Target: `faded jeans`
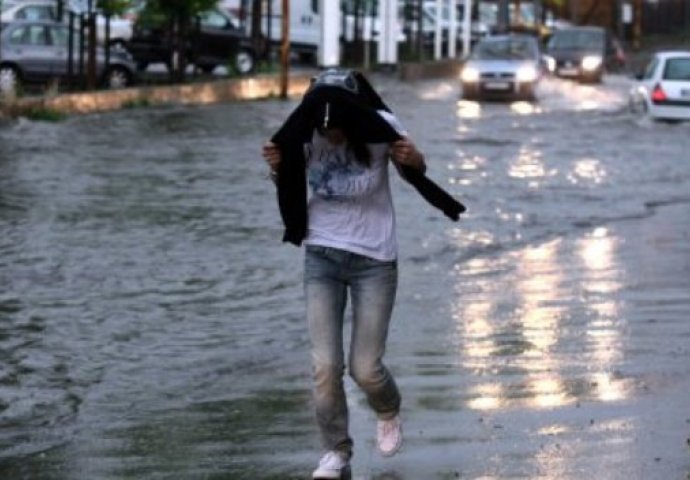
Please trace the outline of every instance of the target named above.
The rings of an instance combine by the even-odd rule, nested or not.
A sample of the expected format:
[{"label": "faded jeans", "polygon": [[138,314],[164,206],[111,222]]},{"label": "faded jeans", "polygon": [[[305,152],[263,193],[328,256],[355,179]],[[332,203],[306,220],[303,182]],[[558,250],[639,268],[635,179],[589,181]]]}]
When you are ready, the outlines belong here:
[{"label": "faded jeans", "polygon": [[345,364],[343,341],[343,325],[348,289],[350,293],[353,313],[348,367],[350,376],[365,393],[369,404],[380,419],[390,419],[398,413],[401,401],[399,391],[393,378],[382,362],[397,286],[397,261],[380,261],[342,250],[327,247],[306,246],[304,283],[307,306],[307,318],[312,347],[312,356],[314,380],[314,397],[317,421],[325,449],[342,451],[351,455],[352,443],[348,430],[348,410],[343,383]]}]

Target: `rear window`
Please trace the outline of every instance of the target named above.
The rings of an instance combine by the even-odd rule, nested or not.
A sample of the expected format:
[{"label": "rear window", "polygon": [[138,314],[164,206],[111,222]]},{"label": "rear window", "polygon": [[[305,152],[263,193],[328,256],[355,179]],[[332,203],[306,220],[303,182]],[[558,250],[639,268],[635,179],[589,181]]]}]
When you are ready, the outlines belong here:
[{"label": "rear window", "polygon": [[671,80],[690,81],[690,58],[673,58],[666,61],[663,78],[665,80]]}]

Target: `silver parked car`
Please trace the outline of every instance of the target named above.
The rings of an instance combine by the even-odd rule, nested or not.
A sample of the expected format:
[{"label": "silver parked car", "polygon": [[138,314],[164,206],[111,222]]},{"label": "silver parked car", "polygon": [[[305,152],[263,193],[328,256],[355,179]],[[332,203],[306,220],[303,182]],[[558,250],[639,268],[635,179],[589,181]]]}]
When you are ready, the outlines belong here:
[{"label": "silver parked car", "polygon": [[[58,14],[58,2],[54,0],[4,0],[0,0],[2,6],[0,18],[3,23],[9,23],[20,20],[41,21],[59,21],[68,24],[67,12],[71,3],[65,0],[62,18]],[[128,19],[113,15],[110,19],[109,45],[123,47],[132,35],[132,22]],[[106,17],[99,12],[96,16],[96,29],[98,42],[104,45],[106,36]]]},{"label": "silver parked car", "polygon": [[[69,75],[68,54],[69,28],[63,24],[49,21],[28,21],[11,23],[3,25],[0,35],[0,94],[15,94],[22,84],[64,79]],[[125,88],[134,82],[136,69],[129,52],[119,49],[111,49],[107,66],[105,50],[97,48],[96,72],[101,85],[108,88]],[[76,74],[79,69],[79,46],[75,35],[72,72]]]},{"label": "silver parked car", "polygon": [[528,35],[501,35],[482,38],[475,46],[470,56],[463,66],[460,75],[460,80],[462,88],[462,98],[467,99],[502,98],[519,98],[533,100],[535,96],[535,88],[545,69],[537,39]]}]

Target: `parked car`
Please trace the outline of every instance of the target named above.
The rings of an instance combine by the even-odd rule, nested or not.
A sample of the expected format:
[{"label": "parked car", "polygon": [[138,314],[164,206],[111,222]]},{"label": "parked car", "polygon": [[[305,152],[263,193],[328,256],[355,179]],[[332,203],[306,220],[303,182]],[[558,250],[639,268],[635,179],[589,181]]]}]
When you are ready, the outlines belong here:
[{"label": "parked car", "polygon": [[469,58],[464,64],[460,74],[463,99],[481,99],[491,97],[521,98],[531,100],[535,98],[535,89],[544,71],[539,45],[537,40],[534,36],[513,34],[487,37],[483,38],[475,45]]},{"label": "parked car", "polygon": [[[189,63],[193,64],[205,72],[210,73],[219,65],[230,66],[241,75],[254,71],[256,56],[249,37],[240,27],[239,20],[229,12],[219,9],[212,9],[200,14],[197,33],[192,33],[189,43],[185,45],[183,50]],[[139,70],[145,70],[149,64],[164,63],[170,68],[172,64],[173,46],[172,40],[164,26],[149,18],[140,16],[135,23],[133,35],[126,47],[133,57]]]},{"label": "parked car", "polygon": [[606,29],[599,27],[588,26],[584,27],[574,27],[556,30],[550,38],[547,45],[547,53],[550,58],[550,68],[557,76],[576,79],[582,82],[600,83],[605,72],[622,68],[625,64],[625,53],[619,42]]},{"label": "parked car", "polygon": [[[24,83],[44,82],[56,79],[65,79],[69,76],[68,59],[69,28],[61,23],[49,21],[17,21],[4,25],[0,37],[0,94],[14,94]],[[96,72],[101,84],[109,88],[122,88],[134,83],[136,76],[135,65],[127,52],[119,49],[111,50],[107,65],[105,50],[98,47],[96,61]],[[72,71],[76,74],[79,69],[78,55],[74,55]],[[80,48],[75,37],[75,52]]]},{"label": "parked car", "polygon": [[[41,21],[45,20],[67,22],[67,9],[69,6],[69,2],[65,1],[64,6],[65,9],[60,19],[56,0],[6,0],[3,4],[1,16],[1,22],[7,23],[19,20]],[[109,42],[111,46],[124,46],[125,42],[131,38],[132,32],[132,23],[130,20],[116,16],[111,16],[109,28],[110,29]],[[104,43],[106,39],[106,17],[99,12],[96,16],[96,24],[97,38],[100,43]]]},{"label": "parked car", "polygon": [[643,74],[639,75],[637,84],[631,89],[629,99],[632,112],[647,113],[651,118],[666,120],[690,120],[690,51],[663,51],[655,54],[647,66]]}]

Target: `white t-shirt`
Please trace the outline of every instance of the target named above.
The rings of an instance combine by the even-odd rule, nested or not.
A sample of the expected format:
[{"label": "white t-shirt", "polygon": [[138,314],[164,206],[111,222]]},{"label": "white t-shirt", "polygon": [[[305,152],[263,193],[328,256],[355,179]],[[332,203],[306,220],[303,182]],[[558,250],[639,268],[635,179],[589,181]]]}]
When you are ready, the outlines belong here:
[{"label": "white t-shirt", "polygon": [[[337,248],[379,260],[388,261],[397,259],[397,241],[395,229],[395,215],[390,191],[388,170],[389,143],[367,144],[372,158],[368,167],[355,159],[353,153],[346,144],[332,145],[315,130],[311,143],[305,145],[305,154],[310,195],[308,203],[308,231],[305,244]],[[385,111],[379,111],[380,115],[403,136],[407,134],[395,116]]]}]

